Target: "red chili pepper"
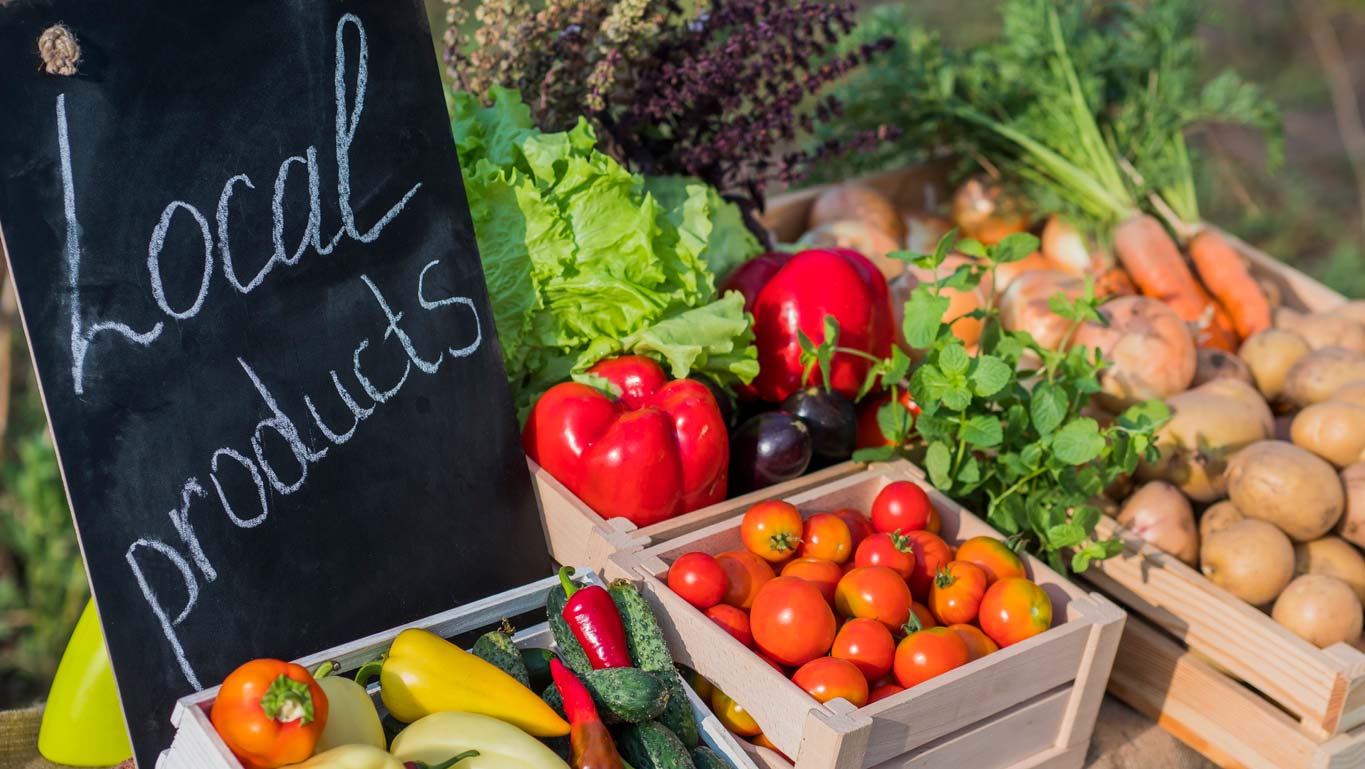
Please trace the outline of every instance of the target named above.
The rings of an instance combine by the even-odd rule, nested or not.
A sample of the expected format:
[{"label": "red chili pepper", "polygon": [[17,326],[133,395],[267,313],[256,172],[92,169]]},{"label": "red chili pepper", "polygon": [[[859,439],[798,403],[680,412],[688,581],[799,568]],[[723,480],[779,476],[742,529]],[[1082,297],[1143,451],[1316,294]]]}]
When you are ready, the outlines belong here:
[{"label": "red chili pepper", "polygon": [[560,569],[559,575],[568,599],[562,611],[562,616],[585,652],[593,669],[628,667],[632,665],[628,650],[623,623],[609,592],[600,586],[595,585],[580,588],[572,582],[573,568],[567,566]]},{"label": "red chili pepper", "polygon": [[607,728],[600,718],[590,694],[584,684],[555,657],[550,663],[552,677],[560,693],[566,714],[571,726],[570,736],[571,762],[573,769],[623,769],[623,765]]}]

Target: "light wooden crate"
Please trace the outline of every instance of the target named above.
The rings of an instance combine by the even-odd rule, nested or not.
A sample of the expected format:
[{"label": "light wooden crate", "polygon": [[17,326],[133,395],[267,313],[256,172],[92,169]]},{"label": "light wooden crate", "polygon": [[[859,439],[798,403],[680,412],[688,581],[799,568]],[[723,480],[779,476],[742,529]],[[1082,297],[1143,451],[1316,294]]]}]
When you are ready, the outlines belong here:
[{"label": "light wooden crate", "polygon": [[[561,583],[556,576],[545,579],[402,626],[297,660],[299,664],[311,668],[329,661],[337,663],[341,671],[352,671],[384,652],[401,631],[410,628],[421,628],[447,638],[496,626],[503,620],[543,609],[547,592]],[[158,757],[157,769],[243,769],[210,723],[208,715],[219,688],[214,687],[183,698],[177,702],[171,718],[177,730],[170,747]],[[696,694],[684,684],[699,725],[703,741],[727,760],[734,769],[758,769],[748,751],[723,726]],[[547,623],[542,622],[517,633],[513,639],[517,645],[553,649],[555,645]],[[580,584],[603,584],[596,573],[588,568],[579,569],[574,579]],[[381,712],[383,708],[378,696],[378,684],[372,684],[369,690]]]},{"label": "light wooden crate", "polygon": [[[872,705],[856,709],[842,699],[821,705],[666,587],[664,579],[670,561],[692,550],[716,553],[740,548],[739,515],[634,553],[617,553],[608,572],[636,578],[659,616],[678,661],[698,671],[750,712],[776,747],[795,759],[797,769],[861,769],[868,767],[1010,769],[1081,767],[1126,615],[1104,597],[1086,593],[1036,559],[1026,559],[1030,574],[1049,594],[1055,611],[1053,629]],[[931,488],[918,468],[902,461],[877,465],[822,486],[783,497],[806,515],[846,507],[867,511],[878,492],[888,483],[904,479],[925,488],[942,518],[944,537],[951,542],[994,531],[986,524]],[[782,765],[774,753],[762,751],[769,765]]]},{"label": "light wooden crate", "polygon": [[[1252,769],[1365,767],[1365,654],[1345,644],[1321,651],[1284,629],[1263,613],[1209,582],[1202,574],[1121,529],[1112,518],[1102,519],[1100,533],[1122,537],[1126,548],[1120,556],[1094,565],[1085,579],[1145,619],[1128,621],[1110,682],[1110,691],[1219,765]],[[1235,238],[1230,239],[1259,278],[1275,287],[1284,305],[1306,311],[1328,310],[1346,301],[1340,294]],[[877,175],[864,180],[906,208],[923,208],[927,202],[945,199],[947,163],[940,163]],[[785,241],[797,237],[804,228],[811,204],[823,187],[772,200],[765,222]]]}]

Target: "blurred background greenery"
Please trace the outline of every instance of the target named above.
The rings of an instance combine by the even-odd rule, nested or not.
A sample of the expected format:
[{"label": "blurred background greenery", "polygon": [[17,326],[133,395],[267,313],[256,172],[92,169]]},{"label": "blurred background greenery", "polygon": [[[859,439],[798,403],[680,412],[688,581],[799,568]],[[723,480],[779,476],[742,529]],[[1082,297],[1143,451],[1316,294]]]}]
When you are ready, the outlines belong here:
[{"label": "blurred background greenery", "polygon": [[[1238,129],[1208,130],[1196,145],[1206,159],[1200,193],[1206,217],[1349,296],[1365,296],[1365,133],[1359,101],[1365,100],[1365,0],[1209,0],[1203,32],[1210,69],[1233,68],[1266,88],[1285,111],[1287,150],[1285,167],[1272,175],[1265,172],[1258,143]],[[0,707],[21,706],[44,696],[65,641],[79,614],[87,589],[13,296],[0,261],[0,415]],[[966,42],[989,33],[996,17],[988,0],[916,0],[912,6],[918,22],[939,29],[948,39]],[[427,0],[438,51],[447,8],[443,0]]]}]

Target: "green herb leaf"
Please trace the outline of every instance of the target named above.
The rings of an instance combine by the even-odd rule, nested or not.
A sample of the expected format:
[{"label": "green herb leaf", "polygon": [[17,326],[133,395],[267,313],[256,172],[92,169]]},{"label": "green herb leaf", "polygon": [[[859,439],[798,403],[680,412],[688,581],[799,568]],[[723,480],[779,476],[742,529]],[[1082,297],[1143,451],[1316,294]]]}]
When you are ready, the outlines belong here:
[{"label": "green herb leaf", "polygon": [[1004,237],[992,250],[990,260],[999,264],[1010,263],[1020,261],[1038,250],[1040,243],[1038,238],[1028,233],[1015,233]]},{"label": "green herb leaf", "polygon": [[964,348],[961,344],[951,344],[940,351],[937,363],[942,372],[950,378],[956,378],[955,375],[965,374],[971,361]]},{"label": "green herb leaf", "polygon": [[987,449],[996,447],[1002,442],[1003,433],[999,418],[988,414],[981,414],[969,418],[961,426],[961,438],[972,446],[979,449]]},{"label": "green herb leaf", "polygon": [[851,457],[852,461],[863,463],[870,463],[887,461],[895,457],[897,449],[893,446],[880,446],[882,447],[864,448],[855,450]]},{"label": "green herb leaf", "polygon": [[1081,465],[1095,460],[1105,448],[1105,442],[1099,433],[1098,425],[1094,419],[1086,417],[1077,419],[1067,424],[1058,431],[1053,438],[1052,446],[1054,455],[1063,462],[1070,465]]},{"label": "green herb leaf", "polygon": [[1051,382],[1044,381],[1035,386],[1030,398],[1030,417],[1034,427],[1040,435],[1049,435],[1060,426],[1068,411],[1068,400],[1061,387]]},{"label": "green herb leaf", "polygon": [[934,486],[945,491],[951,489],[952,479],[950,475],[951,457],[949,449],[943,443],[934,443],[929,446],[925,456],[925,468]]},{"label": "green herb leaf", "polygon": [[971,378],[975,394],[980,397],[990,397],[1001,391],[1009,382],[1014,373],[1010,366],[999,358],[988,355],[982,355],[977,359],[975,368],[972,373]]},{"label": "green herb leaf", "polygon": [[903,332],[907,343],[911,348],[922,349],[930,347],[939,332],[944,315],[949,311],[950,297],[937,295],[932,287],[922,283],[914,289],[905,307],[903,325]]}]

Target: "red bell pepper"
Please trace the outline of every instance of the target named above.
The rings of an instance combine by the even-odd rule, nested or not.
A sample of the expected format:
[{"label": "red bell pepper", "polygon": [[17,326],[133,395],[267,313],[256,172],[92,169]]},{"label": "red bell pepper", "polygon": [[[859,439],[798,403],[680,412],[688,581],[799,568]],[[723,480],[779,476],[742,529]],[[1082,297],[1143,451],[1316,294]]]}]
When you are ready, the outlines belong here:
[{"label": "red bell pepper", "polygon": [[588,658],[593,669],[632,667],[624,626],[617,608],[608,591],[601,586],[595,585],[580,588],[572,582],[573,566],[560,568],[559,577],[568,600],[560,613]]},{"label": "red bell pepper", "polygon": [[571,727],[570,736],[571,764],[574,769],[623,769],[623,765],[607,727],[603,723],[587,688],[558,658],[553,658],[550,663],[552,678],[561,695],[566,715]]},{"label": "red bell pepper", "polygon": [[[799,333],[804,332],[816,345],[823,341],[825,316],[832,316],[840,326],[839,346],[883,358],[889,356],[894,338],[894,324],[886,280],[868,259],[848,248],[810,249],[793,255],[765,254],[735,269],[721,290],[739,290],[746,296],[746,307],[753,312],[760,373],[751,386],[760,399],[778,403],[803,386],[820,384],[824,379],[817,366],[809,380],[804,382]],[[835,354],[829,378],[833,389],[852,399],[862,386],[872,362],[862,357],[842,352]]]},{"label": "red bell pepper", "polygon": [[725,499],[729,459],[729,445],[725,422],[712,393],[703,383],[692,380],[669,380],[657,363],[641,356],[628,356],[599,363],[588,372],[606,380],[621,392],[617,399],[581,383],[563,383],[549,389],[534,405],[522,434],[525,453],[604,518],[623,517],[643,527]]}]

